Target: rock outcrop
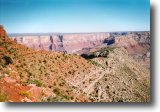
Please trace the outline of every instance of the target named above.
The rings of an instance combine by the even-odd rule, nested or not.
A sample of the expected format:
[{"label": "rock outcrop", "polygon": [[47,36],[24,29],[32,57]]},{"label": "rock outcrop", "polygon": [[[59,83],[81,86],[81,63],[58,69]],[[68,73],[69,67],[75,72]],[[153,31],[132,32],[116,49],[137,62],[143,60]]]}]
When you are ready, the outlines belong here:
[{"label": "rock outcrop", "polygon": [[4,26],[0,25],[0,36],[1,38],[7,36],[6,32],[3,27]]}]

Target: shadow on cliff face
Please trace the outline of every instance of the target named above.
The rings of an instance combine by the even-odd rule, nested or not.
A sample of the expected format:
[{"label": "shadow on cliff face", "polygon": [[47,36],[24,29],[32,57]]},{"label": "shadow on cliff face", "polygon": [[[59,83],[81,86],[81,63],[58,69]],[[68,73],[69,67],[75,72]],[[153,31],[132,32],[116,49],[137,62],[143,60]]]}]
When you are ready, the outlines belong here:
[{"label": "shadow on cliff face", "polygon": [[53,51],[52,50],[52,43],[49,47],[49,50]]},{"label": "shadow on cliff face", "polygon": [[82,57],[86,59],[91,59],[95,58],[95,55],[93,54],[81,54],[81,58]]},{"label": "shadow on cliff face", "polygon": [[[55,49],[58,51],[54,43],[54,39],[52,38],[54,38],[51,34],[50,36],[50,40],[51,44],[49,46],[49,50],[53,51]],[[61,43],[57,46],[60,50],[60,51],[64,51],[65,52],[64,48],[63,47],[63,35],[58,35],[58,37]]]},{"label": "shadow on cliff face", "polygon": [[86,54],[81,54],[81,58],[82,57],[86,59],[92,59],[98,57],[107,57],[110,51],[113,51],[115,49],[112,47],[106,47],[104,48],[103,48],[100,50]]},{"label": "shadow on cliff face", "polygon": [[109,37],[111,38],[106,38],[103,42],[104,44],[111,45],[115,43],[115,37]]},{"label": "shadow on cliff face", "polygon": [[53,42],[53,38],[51,34],[50,36],[50,39],[51,43],[49,47],[49,51],[50,49],[52,52],[53,47],[52,46]]},{"label": "shadow on cliff face", "polygon": [[63,35],[61,35],[63,34],[59,35],[59,38],[62,43],[63,41]]}]

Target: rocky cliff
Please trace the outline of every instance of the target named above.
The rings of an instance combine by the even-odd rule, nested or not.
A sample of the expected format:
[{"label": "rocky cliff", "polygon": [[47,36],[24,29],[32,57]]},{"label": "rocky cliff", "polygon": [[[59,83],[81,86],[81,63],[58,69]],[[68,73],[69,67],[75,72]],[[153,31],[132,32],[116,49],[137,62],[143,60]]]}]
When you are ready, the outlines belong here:
[{"label": "rocky cliff", "polygon": [[92,48],[98,45],[100,45],[104,43],[104,40],[110,36],[109,33],[85,33],[83,34],[62,34],[48,35],[34,36],[36,35],[30,36],[13,36],[12,39],[13,39],[19,43],[23,44],[31,48],[38,49],[38,50],[42,50],[61,51],[69,53],[73,53],[80,50],[84,48]]},{"label": "rocky cliff", "polygon": [[37,36],[33,35],[35,36],[22,36],[12,37],[12,39],[13,39],[17,42],[21,44],[23,44],[31,48],[39,50],[44,50],[59,51],[64,51],[63,44],[58,35],[47,35]]},{"label": "rocky cliff", "polygon": [[150,47],[150,32],[127,32],[125,33],[89,33],[69,34],[55,34],[49,35],[51,34],[39,35],[40,34],[35,35],[31,35],[19,36],[15,36],[11,37],[12,39],[21,44],[23,44],[31,48],[39,50],[55,51],[71,53],[77,53],[81,51],[81,53],[88,49],[92,49],[97,47],[99,46],[104,47],[108,46],[125,47],[129,53],[130,54],[145,53],[143,52],[149,51]]},{"label": "rocky cliff", "polygon": [[150,68],[150,42],[151,38],[150,36],[150,32],[129,32],[124,35],[114,35],[115,39],[115,42],[113,46],[116,47],[122,47],[126,49],[129,55],[130,55],[137,61],[148,68]]}]

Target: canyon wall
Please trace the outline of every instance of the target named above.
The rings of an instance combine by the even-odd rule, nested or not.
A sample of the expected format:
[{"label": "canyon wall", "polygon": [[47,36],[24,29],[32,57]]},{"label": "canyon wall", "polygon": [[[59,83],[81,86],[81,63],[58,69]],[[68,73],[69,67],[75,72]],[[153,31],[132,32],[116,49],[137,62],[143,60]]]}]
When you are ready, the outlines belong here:
[{"label": "canyon wall", "polygon": [[150,32],[141,32],[137,33],[137,32],[132,33],[132,32],[125,35],[114,35],[115,39],[115,43],[114,43],[116,47],[122,47],[126,48],[129,54],[145,53],[146,51],[150,50]]},{"label": "canyon wall", "polygon": [[63,46],[61,40],[60,40],[58,35],[45,35],[37,36],[33,35],[35,36],[16,36],[11,38],[13,39],[18,43],[23,44],[29,47],[30,48],[36,49],[39,50],[44,50],[59,51],[64,51]]},{"label": "canyon wall", "polygon": [[81,54],[87,52],[88,52],[93,49],[99,47],[113,46],[114,47],[123,47],[127,50],[129,54],[138,56],[136,55],[138,54],[143,55],[147,53],[148,54],[150,54],[150,32],[128,32],[124,33],[88,33],[68,34],[42,34],[32,35],[16,36],[10,37],[18,43],[23,44],[31,48],[39,50],[55,51],[62,52],[72,53]]},{"label": "canyon wall", "polygon": [[61,51],[69,53],[73,53],[84,48],[92,48],[99,45],[103,44],[105,39],[109,38],[110,36],[110,34],[108,33],[85,33],[81,34],[63,34],[46,35],[34,36],[36,35],[30,36],[13,36],[12,39],[13,39],[18,43],[23,44],[31,48],[44,50],[57,51]]},{"label": "canyon wall", "polygon": [[114,35],[115,39],[115,42],[113,46],[118,47],[122,47],[126,49],[129,55],[130,55],[138,62],[142,64],[140,65],[147,66],[145,67],[150,68],[150,42],[151,38],[150,36],[150,32],[136,32],[132,33],[129,33],[125,35]]}]

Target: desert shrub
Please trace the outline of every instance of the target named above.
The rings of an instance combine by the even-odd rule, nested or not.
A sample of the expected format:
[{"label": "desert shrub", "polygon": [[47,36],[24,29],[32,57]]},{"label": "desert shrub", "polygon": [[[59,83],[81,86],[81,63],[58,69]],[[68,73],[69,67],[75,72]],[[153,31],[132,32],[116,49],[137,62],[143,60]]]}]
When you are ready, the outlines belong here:
[{"label": "desert shrub", "polygon": [[42,85],[42,83],[38,80],[30,80],[29,83],[32,84],[36,84],[36,86],[41,87]]},{"label": "desert shrub", "polygon": [[58,85],[61,86],[62,86],[66,83],[64,82],[62,82]]},{"label": "desert shrub", "polygon": [[42,61],[45,63],[48,61],[44,60]]},{"label": "desert shrub", "polygon": [[12,64],[13,63],[12,59],[8,56],[5,55],[1,58],[5,61],[5,65]]},{"label": "desert shrub", "polygon": [[30,93],[26,91],[20,91],[18,94],[25,97],[29,97],[30,95]]},{"label": "desert shrub", "polygon": [[37,85],[35,86],[41,87],[42,85],[42,83],[38,80],[34,80],[33,82]]},{"label": "desert shrub", "polygon": [[60,89],[59,88],[55,88],[53,91],[56,95],[60,95],[61,93],[60,94]]},{"label": "desert shrub", "polygon": [[29,74],[27,75],[32,76],[33,74],[28,70],[24,70]]},{"label": "desert shrub", "polygon": [[3,44],[3,42],[0,42],[0,46],[4,45]]},{"label": "desert shrub", "polygon": [[101,50],[105,51],[113,51],[115,49],[112,47],[107,47]]},{"label": "desert shrub", "polygon": [[66,100],[70,100],[71,99],[70,96],[65,95],[63,96]]},{"label": "desert shrub", "polygon": [[71,74],[73,72],[69,71],[68,73]]},{"label": "desert shrub", "polygon": [[3,76],[0,72],[0,79],[4,77]]},{"label": "desert shrub", "polygon": [[51,96],[46,99],[42,99],[42,102],[65,102],[69,100],[62,96],[53,97]]},{"label": "desert shrub", "polygon": [[88,62],[92,63],[94,65],[99,66],[101,65],[96,62],[90,59],[88,59]]},{"label": "desert shrub", "polygon": [[63,56],[64,59],[68,59],[69,56],[68,55],[64,53]]},{"label": "desert shrub", "polygon": [[8,101],[8,97],[5,93],[0,90],[0,102],[4,102]]},{"label": "desert shrub", "polygon": [[9,53],[14,53],[14,49],[8,49]]}]

